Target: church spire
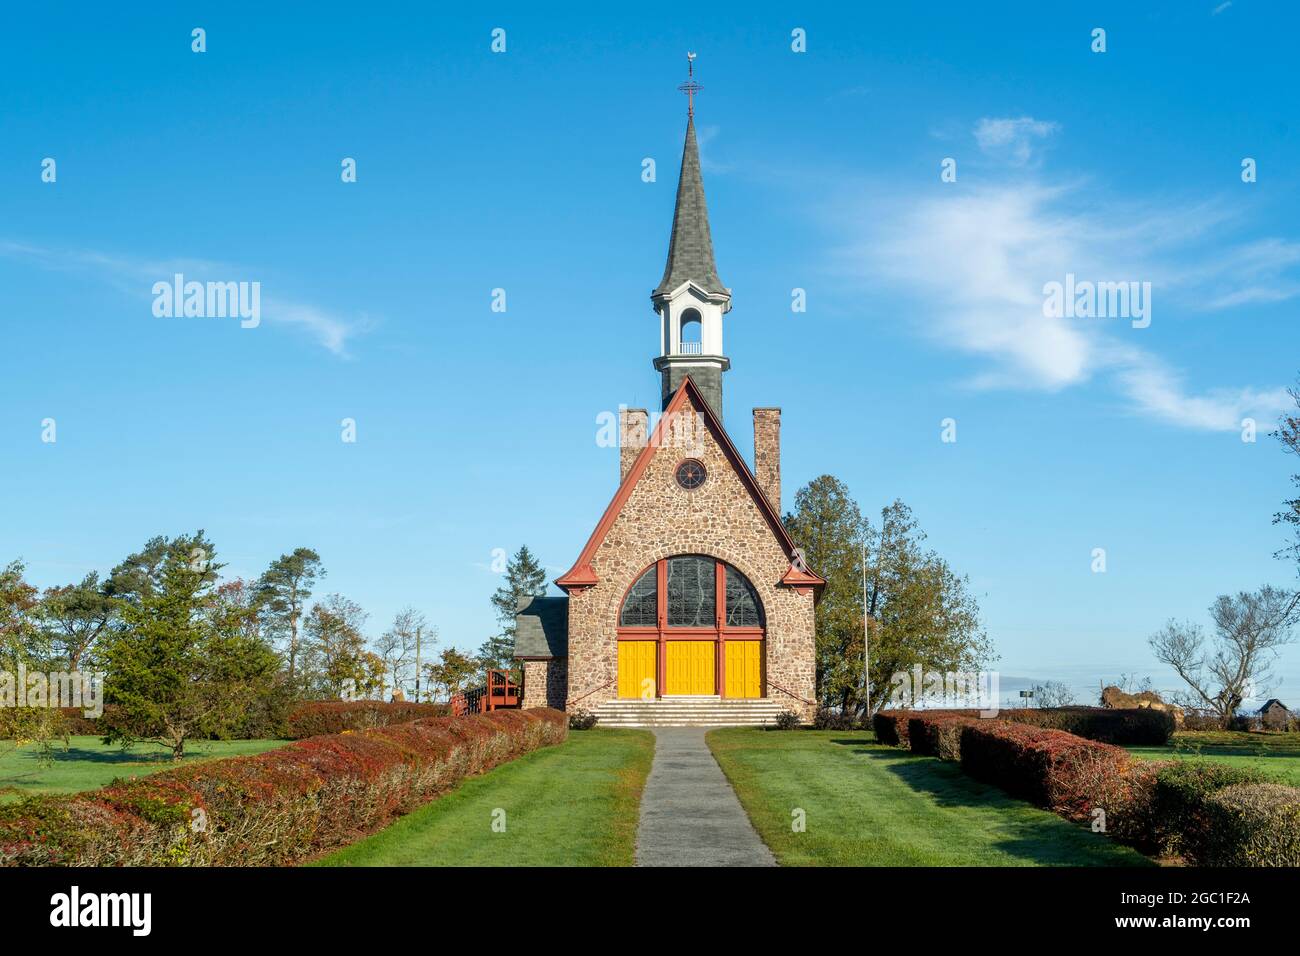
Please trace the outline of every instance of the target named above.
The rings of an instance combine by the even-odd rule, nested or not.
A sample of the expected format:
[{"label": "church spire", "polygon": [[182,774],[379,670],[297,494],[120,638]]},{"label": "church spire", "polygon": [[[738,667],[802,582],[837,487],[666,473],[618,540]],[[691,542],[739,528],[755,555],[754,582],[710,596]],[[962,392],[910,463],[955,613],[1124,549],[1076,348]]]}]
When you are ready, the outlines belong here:
[{"label": "church spire", "polygon": [[722,348],[722,316],[731,309],[731,295],[717,274],[702,181],[693,113],[693,96],[702,88],[693,80],[693,54],[687,54],[691,72],[687,82],[679,88],[689,96],[687,128],[667,262],[661,282],[650,295],[653,306],[660,316],[660,353],[653,365],[661,373],[662,397],[665,409],[685,378],[690,376],[702,398],[709,404],[720,421],[722,417],[722,377],[731,365]]},{"label": "church spire", "polygon": [[667,262],[662,280],[653,294],[658,295],[669,293],[686,281],[692,281],[709,293],[726,294],[727,290],[718,275],[715,263],[701,173],[697,139],[693,119],[693,96],[703,88],[693,80],[693,54],[688,54],[690,77],[679,89],[688,94],[688,120]]}]

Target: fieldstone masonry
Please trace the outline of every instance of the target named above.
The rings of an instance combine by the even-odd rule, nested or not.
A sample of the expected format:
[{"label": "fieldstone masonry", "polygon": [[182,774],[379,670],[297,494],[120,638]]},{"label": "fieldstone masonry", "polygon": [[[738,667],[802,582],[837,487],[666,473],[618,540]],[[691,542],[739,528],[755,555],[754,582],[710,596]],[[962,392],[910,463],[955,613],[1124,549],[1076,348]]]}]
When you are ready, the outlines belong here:
[{"label": "fieldstone masonry", "polygon": [[567,672],[567,660],[563,658],[556,658],[549,660],[528,660],[523,662],[524,674],[522,708],[538,707],[565,708],[568,687]]},{"label": "fieldstone masonry", "polygon": [[[694,441],[689,455],[704,463],[708,477],[702,486],[689,492],[676,484],[675,469],[685,454],[667,441],[655,450],[647,468],[590,561],[599,582],[595,587],[570,590],[568,628],[568,703],[588,710],[617,696],[617,618],[626,590],[647,567],[659,559],[682,554],[704,554],[732,564],[752,582],[764,607],[766,619],[765,670],[766,694],[806,718],[811,718],[815,694],[814,649],[814,596],[809,588],[802,592],[780,583],[791,562],[772,527],[736,471],[711,423]],[[683,412],[697,412],[688,392]]]},{"label": "fieldstone masonry", "polygon": [[753,409],[754,433],[754,475],[777,514],[781,514],[780,457],[780,408],[766,407]]}]

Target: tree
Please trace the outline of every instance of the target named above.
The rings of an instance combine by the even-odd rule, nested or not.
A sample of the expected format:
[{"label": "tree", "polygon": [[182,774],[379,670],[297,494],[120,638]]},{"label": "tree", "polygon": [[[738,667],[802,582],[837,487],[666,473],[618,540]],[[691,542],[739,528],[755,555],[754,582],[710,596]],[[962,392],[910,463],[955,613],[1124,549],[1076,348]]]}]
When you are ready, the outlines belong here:
[{"label": "tree", "polygon": [[464,689],[475,676],[478,670],[477,660],[452,647],[443,650],[438,661],[426,665],[426,673],[431,687],[440,691],[438,697],[445,701]]},{"label": "tree", "polygon": [[43,650],[40,630],[37,625],[38,601],[39,590],[25,581],[25,567],[21,560],[14,560],[0,570],[0,667],[15,672],[19,663],[31,663]]},{"label": "tree", "polygon": [[187,741],[196,737],[227,737],[274,680],[278,662],[274,655],[223,613],[212,589],[219,569],[212,546],[201,531],[165,541],[161,559],[133,580],[129,598],[119,598],[121,626],[105,638],[104,659],[109,675],[105,689],[107,702],[117,705],[105,739],[128,744],[147,739],[169,747],[174,760],[182,759]]},{"label": "tree", "polygon": [[907,506],[898,500],[882,510],[879,529],[863,519],[845,484],[831,476],[821,476],[797,492],[794,512],[786,517],[787,528],[800,548],[809,567],[826,579],[816,621],[818,694],[825,704],[862,717],[867,712],[868,700],[863,678],[863,549],[866,556],[866,603],[869,644],[870,711],[874,713],[887,703],[885,690],[895,676],[920,665],[923,671],[974,673],[993,657],[991,645],[981,626],[978,604],[968,590],[968,580],[955,574],[941,556],[922,547],[925,538]]},{"label": "tree", "polygon": [[1076,703],[1074,694],[1066,684],[1058,681],[1048,681],[1032,686],[1034,705],[1039,708],[1051,708],[1071,706]]},{"label": "tree", "polygon": [[425,636],[429,629],[425,615],[408,606],[397,614],[391,627],[383,633],[376,642],[376,651],[384,663],[387,677],[394,695],[404,682],[409,679],[413,663],[417,638],[419,633],[422,645],[432,644],[434,639],[432,635]]},{"label": "tree", "polygon": [[306,666],[301,677],[306,687],[315,694],[335,698],[348,696],[368,697],[382,691],[382,667],[379,686],[375,687],[373,659],[380,659],[367,651],[363,629],[368,615],[357,603],[335,593],[313,606],[304,624]]},{"label": "tree", "polygon": [[[1288,393],[1296,405],[1296,410],[1282,415],[1276,435],[1288,452],[1300,456],[1300,387],[1288,389]],[[1284,558],[1289,557],[1300,562],[1300,496],[1284,502],[1284,509],[1273,516],[1275,523],[1289,524],[1294,531],[1294,542],[1280,551],[1276,556]],[[1300,490],[1300,473],[1292,474],[1292,481],[1296,488]]]},{"label": "tree", "polygon": [[101,583],[96,572],[89,572],[80,583],[48,588],[43,594],[40,605],[39,616],[52,653],[72,671],[78,670],[93,651],[95,643],[109,630],[115,619],[117,604],[109,592],[106,583]]},{"label": "tree", "polygon": [[506,580],[492,595],[491,600],[501,626],[501,632],[487,639],[478,649],[478,658],[481,670],[496,669],[518,669],[514,659],[515,637],[515,619],[520,598],[545,595],[547,586],[545,571],[526,545],[522,545],[509,561],[505,572]]},{"label": "tree", "polygon": [[285,650],[289,684],[297,686],[300,682],[297,672],[300,649],[300,623],[316,582],[326,576],[319,555],[312,549],[301,547],[276,559],[261,576],[255,586],[259,604],[268,633],[281,641]]},{"label": "tree", "polygon": [[1180,704],[1210,711],[1227,730],[1244,699],[1266,695],[1272,676],[1271,666],[1281,647],[1294,642],[1295,599],[1292,593],[1266,586],[1255,592],[1219,596],[1209,610],[1216,634],[1207,648],[1205,631],[1198,623],[1170,621],[1148,639],[1156,658],[1172,668],[1189,687],[1191,693],[1181,695]]}]

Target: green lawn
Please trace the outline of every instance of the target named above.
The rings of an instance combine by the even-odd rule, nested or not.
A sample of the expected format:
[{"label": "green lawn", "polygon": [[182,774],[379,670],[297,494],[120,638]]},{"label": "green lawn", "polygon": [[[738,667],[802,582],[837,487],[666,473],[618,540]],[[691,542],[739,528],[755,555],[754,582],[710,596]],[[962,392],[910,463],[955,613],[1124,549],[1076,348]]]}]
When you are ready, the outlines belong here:
[{"label": "green lawn", "polygon": [[[454,791],[428,803],[378,833],[323,858],[315,865],[340,866],[461,865],[470,866],[596,866],[629,865],[633,863],[641,793],[653,759],[654,737],[640,730],[595,729],[573,732],[564,744],[535,751],[481,776],[466,781]],[[504,820],[504,832],[494,832],[493,820]]]},{"label": "green lawn", "polygon": [[1300,786],[1300,734],[1269,734],[1222,731],[1206,732],[1182,732],[1175,734],[1171,744],[1163,747],[1127,747],[1129,751],[1139,758],[1156,760],[1179,759],[1203,760],[1239,766],[1252,766],[1273,774],[1292,786]]},{"label": "green lawn", "polygon": [[[173,766],[169,752],[158,746],[142,744],[125,752],[117,745],[105,745],[99,736],[71,736],[67,752],[57,745],[52,763],[43,763],[32,745],[14,749],[11,741],[0,741],[0,800],[10,800],[37,793],[77,792],[102,787],[119,777],[127,778],[156,772]],[[185,763],[216,758],[258,753],[285,744],[280,740],[239,740],[235,741],[198,741],[187,745]]]},{"label": "green lawn", "polygon": [[[775,732],[749,728],[730,728],[711,731],[707,741],[758,831],[782,865],[976,866],[1069,865],[1152,866],[1146,857],[1044,810],[1006,796],[1001,790],[971,780],[954,764],[876,744],[872,732],[812,731]],[[806,832],[793,832],[792,811],[805,811]]]}]

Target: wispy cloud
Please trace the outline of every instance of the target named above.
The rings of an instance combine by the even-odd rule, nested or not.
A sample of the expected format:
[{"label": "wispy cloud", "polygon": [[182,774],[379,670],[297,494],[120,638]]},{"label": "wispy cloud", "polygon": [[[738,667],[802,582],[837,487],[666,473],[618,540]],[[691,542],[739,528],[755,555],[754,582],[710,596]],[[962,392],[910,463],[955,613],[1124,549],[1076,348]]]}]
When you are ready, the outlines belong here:
[{"label": "wispy cloud", "polygon": [[833,221],[847,232],[837,259],[845,272],[859,282],[896,291],[917,301],[918,331],[938,344],[985,360],[971,383],[977,387],[1061,390],[1098,379],[1112,384],[1134,412],[1191,429],[1231,430],[1247,415],[1261,422],[1273,420],[1289,403],[1284,387],[1190,388],[1183,375],[1151,350],[1145,333],[1123,318],[1054,318],[1044,314],[1044,284],[1062,281],[1068,273],[1093,281],[1152,282],[1156,324],[1205,311],[1230,309],[1249,302],[1276,302],[1300,296],[1300,243],[1273,238],[1227,247],[1210,241],[1237,213],[1225,203],[1170,205],[1110,203],[1098,208],[1095,189],[1085,193],[1082,183],[1055,185],[1020,180],[936,196],[932,188],[913,195],[868,190],[891,198],[839,204]]},{"label": "wispy cloud", "polygon": [[1026,115],[1016,118],[981,118],[973,130],[978,147],[985,153],[1021,166],[1029,163],[1039,142],[1044,141],[1058,129],[1058,123],[1037,120]]},{"label": "wispy cloud", "polygon": [[[202,259],[174,259],[162,260],[114,255],[91,250],[57,249],[11,240],[0,240],[0,257],[22,261],[50,270],[93,276],[128,295],[149,298],[153,282],[168,280],[178,272],[195,281],[228,281],[246,277],[255,278],[255,269]],[[349,357],[348,341],[368,328],[370,322],[365,315],[349,318],[313,304],[269,293],[262,296],[262,317],[266,322],[297,328],[337,357]]]},{"label": "wispy cloud", "polygon": [[1216,16],[1225,11],[1232,6],[1232,0],[1225,0],[1225,2],[1218,4],[1212,11],[1212,15]]}]

